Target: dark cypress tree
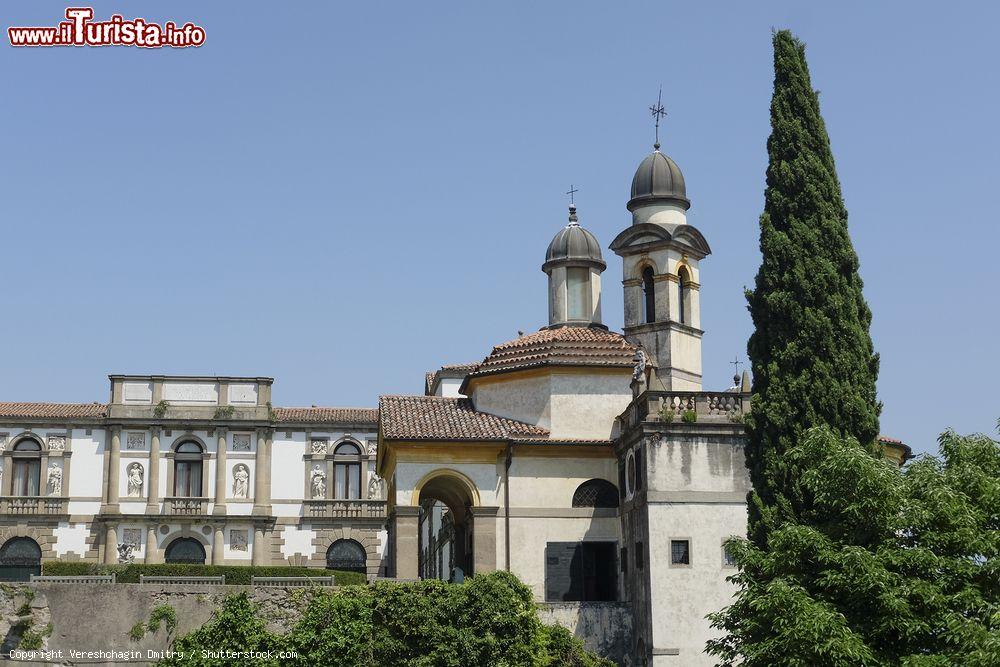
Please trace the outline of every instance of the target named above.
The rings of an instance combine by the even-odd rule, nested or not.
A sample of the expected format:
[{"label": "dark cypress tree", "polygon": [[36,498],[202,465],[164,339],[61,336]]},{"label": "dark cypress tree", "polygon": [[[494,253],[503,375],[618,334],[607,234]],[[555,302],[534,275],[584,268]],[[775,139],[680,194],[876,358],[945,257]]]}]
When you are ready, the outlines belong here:
[{"label": "dark cypress tree", "polygon": [[871,313],[863,297],[858,259],[848,234],[847,217],[828,136],[820,111],[817,92],[812,89],[803,44],[785,29],[773,35],[775,73],[764,211],[760,219],[762,260],[754,288],[746,294],[755,329],[747,347],[753,373],[753,401],[748,423],[747,463],[754,489],[749,496],[749,536],[760,547],[765,546],[768,532],[784,519],[793,519],[809,508],[810,500],[800,483],[802,468],[782,455],[811,427],[827,425],[838,435],[852,437],[875,453],[880,407],[876,397],[878,362],[869,333]]}]

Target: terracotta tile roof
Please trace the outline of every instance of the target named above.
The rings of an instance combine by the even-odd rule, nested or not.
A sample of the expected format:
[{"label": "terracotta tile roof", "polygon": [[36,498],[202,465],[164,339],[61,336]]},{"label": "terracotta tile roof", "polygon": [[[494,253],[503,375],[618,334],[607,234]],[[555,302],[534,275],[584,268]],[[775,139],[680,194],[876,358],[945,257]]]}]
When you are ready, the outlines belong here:
[{"label": "terracotta tile roof", "polygon": [[305,408],[299,407],[278,407],[274,409],[276,421],[281,422],[335,422],[358,423],[370,423],[374,425],[378,422],[378,410],[373,408],[355,408],[313,407]]},{"label": "terracotta tile roof", "polygon": [[425,395],[432,395],[432,391],[439,377],[462,377],[475,370],[480,363],[476,362],[471,363],[451,364],[442,365],[437,371],[427,372],[425,376]]},{"label": "terracotta tile roof", "polygon": [[633,359],[636,349],[620,334],[596,327],[563,327],[555,329],[545,329],[515,339],[494,347],[492,351],[469,377],[475,377],[500,372],[547,365],[566,365],[632,368],[635,363]]},{"label": "terracotta tile roof", "polygon": [[533,438],[546,438],[549,431],[533,425],[477,411],[473,408],[471,400],[466,398],[449,398],[433,396],[380,396],[379,411],[382,436],[389,439],[422,440],[504,440],[521,436]]},{"label": "terracotta tile roof", "polygon": [[903,441],[887,436],[883,435],[879,435],[877,439],[878,441],[884,443],[891,444],[904,445]]},{"label": "terracotta tile roof", "polygon": [[96,403],[81,404],[67,403],[38,403],[6,402],[0,404],[0,418],[79,418],[83,417],[98,418],[106,416],[107,405]]}]

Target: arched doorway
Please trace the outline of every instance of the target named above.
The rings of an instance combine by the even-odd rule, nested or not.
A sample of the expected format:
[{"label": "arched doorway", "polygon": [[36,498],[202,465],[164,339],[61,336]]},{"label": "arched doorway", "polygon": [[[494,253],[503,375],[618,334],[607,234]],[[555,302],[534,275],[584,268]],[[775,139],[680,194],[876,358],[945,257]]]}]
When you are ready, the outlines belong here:
[{"label": "arched doorway", "polygon": [[165,558],[165,563],[188,564],[205,564],[206,558],[206,553],[204,548],[198,540],[188,537],[182,537],[171,542],[166,549]]},{"label": "arched doorway", "polygon": [[495,517],[477,525],[475,518],[478,496],[475,486],[465,475],[453,470],[440,470],[430,474],[417,485],[415,496],[417,503],[417,575],[421,578],[434,578],[452,581],[460,581],[478,571],[487,572],[495,569]]},{"label": "arched doorway", "polygon": [[41,575],[41,550],[38,544],[33,539],[26,537],[16,537],[7,541],[0,549],[0,581],[28,581],[31,575]]},{"label": "arched doorway", "polygon": [[367,556],[365,549],[360,543],[350,539],[339,539],[332,543],[326,553],[326,565],[327,569],[356,572],[366,574],[367,570],[366,562]]}]

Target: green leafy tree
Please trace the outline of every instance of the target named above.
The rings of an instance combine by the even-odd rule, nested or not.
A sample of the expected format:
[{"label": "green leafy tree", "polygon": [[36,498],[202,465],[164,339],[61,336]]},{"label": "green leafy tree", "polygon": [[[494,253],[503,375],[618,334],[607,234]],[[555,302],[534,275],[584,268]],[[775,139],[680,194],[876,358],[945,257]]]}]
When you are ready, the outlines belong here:
[{"label": "green leafy tree", "polygon": [[709,617],[723,637],[709,642],[708,649],[724,666],[877,665],[983,667],[1000,664],[1000,444],[984,436],[961,437],[950,431],[940,436],[941,457],[924,456],[901,472],[887,462],[872,457],[855,441],[824,427],[808,430],[800,442],[785,453],[793,464],[804,466],[802,488],[814,500],[799,522],[786,521],[770,533],[766,550],[745,539],[731,543],[741,569],[733,578],[740,588],[731,607]]},{"label": "green leafy tree", "polygon": [[765,546],[768,533],[782,521],[806,511],[811,501],[800,484],[803,468],[785,455],[810,427],[826,425],[841,435],[852,437],[874,453],[880,407],[875,396],[878,362],[869,333],[871,314],[862,294],[858,259],[848,234],[847,217],[826,128],[820,113],[818,97],[811,84],[803,46],[788,30],[774,33],[774,78],[764,211],[760,219],[762,261],[753,290],[746,294],[755,329],[747,347],[753,370],[752,409],[747,421],[749,439],[746,452],[753,489],[748,499],[750,538],[760,547]]}]

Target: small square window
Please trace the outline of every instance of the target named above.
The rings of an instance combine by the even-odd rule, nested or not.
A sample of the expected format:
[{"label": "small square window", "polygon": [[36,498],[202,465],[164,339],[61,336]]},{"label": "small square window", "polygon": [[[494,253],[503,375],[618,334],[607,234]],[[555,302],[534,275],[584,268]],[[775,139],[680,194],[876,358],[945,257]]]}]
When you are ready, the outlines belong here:
[{"label": "small square window", "polygon": [[644,559],[643,542],[636,542],[635,549],[635,564],[637,570],[642,570],[644,566]]},{"label": "small square window", "polygon": [[727,545],[723,545],[723,567],[733,568],[737,567],[734,551]]},{"label": "small square window", "polygon": [[622,547],[620,550],[620,568],[622,573],[625,574],[628,572],[628,561],[627,559],[628,555],[628,551],[626,547]]},{"label": "small square window", "polygon": [[671,565],[690,565],[690,544],[689,540],[671,540],[670,544],[671,550]]}]

